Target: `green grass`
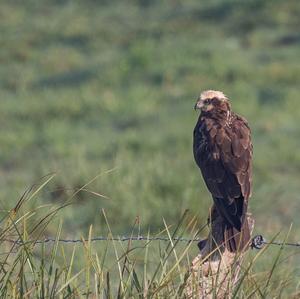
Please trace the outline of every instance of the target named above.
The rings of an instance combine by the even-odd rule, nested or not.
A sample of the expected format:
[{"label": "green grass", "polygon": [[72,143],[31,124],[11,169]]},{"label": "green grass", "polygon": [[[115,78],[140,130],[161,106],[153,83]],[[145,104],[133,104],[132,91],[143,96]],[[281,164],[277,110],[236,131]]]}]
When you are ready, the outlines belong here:
[{"label": "green grass", "polygon": [[[43,188],[39,197],[28,202],[28,210],[33,210],[41,205],[60,206],[67,202],[72,194],[98,175],[96,179],[73,197],[72,205],[59,212],[43,234],[54,235],[60,218],[63,222],[62,236],[77,237],[85,233],[92,224],[95,235],[103,234],[106,224],[100,212],[104,207],[113,232],[118,235],[130,232],[134,219],[139,218],[141,232],[157,234],[163,227],[162,217],[173,226],[185,210],[189,208],[191,218],[196,217],[199,226],[205,223],[211,201],[192,156],[192,131],[198,115],[192,110],[195,100],[201,90],[212,88],[224,91],[232,101],[233,109],[247,118],[252,129],[254,149],[254,188],[250,208],[256,219],[255,231],[270,239],[280,231],[286,232],[293,223],[288,241],[295,242],[300,240],[299,199],[299,177],[300,173],[299,84],[300,75],[299,54],[299,6],[297,1],[237,1],[229,0],[197,1],[146,1],[39,1],[29,0],[25,2],[15,1],[0,4],[0,122],[2,130],[0,136],[0,203],[3,217],[14,207],[24,190],[46,174],[54,172],[59,174]],[[299,282],[299,257],[293,255],[282,267],[282,273],[293,271],[293,279],[285,294],[295,292]],[[270,254],[264,255],[258,266],[258,272],[270,269],[277,250],[270,248]],[[286,248],[287,256],[295,251]],[[85,263],[80,253],[77,260]],[[66,247],[69,256],[73,248]]]},{"label": "green grass", "polygon": [[[164,222],[165,226],[160,233],[153,236],[168,236],[169,240],[165,241],[151,241],[152,233],[148,233],[149,240],[139,241],[115,241],[116,237],[111,229],[108,218],[103,210],[103,214],[106,224],[104,230],[109,241],[93,241],[94,231],[92,224],[86,236],[81,237],[82,243],[65,243],[61,240],[63,223],[56,224],[55,216],[59,210],[67,208],[62,206],[50,207],[41,206],[35,210],[28,210],[28,205],[30,201],[39,196],[40,192],[51,180],[54,176],[50,176],[34,186],[20,199],[15,207],[5,215],[1,222],[0,245],[3,250],[0,256],[0,298],[192,298],[197,298],[198,283],[201,279],[201,275],[192,277],[190,271],[191,263],[196,254],[195,243],[184,243],[174,240],[174,237],[180,237],[184,236],[193,239],[200,232],[195,218],[189,219],[187,211],[176,224],[170,225]],[[259,251],[253,251],[247,258],[243,265],[239,282],[232,292],[232,298],[281,298],[287,294],[286,290],[292,286],[292,271],[282,270],[282,264],[287,265],[289,255],[283,246],[276,249],[273,257],[267,268],[257,269],[263,257],[271,253],[273,248],[266,246]],[[53,221],[57,227],[53,242],[41,243],[35,243],[41,236],[47,233],[47,229]],[[130,234],[133,238],[139,231],[139,224],[137,220],[132,226]],[[298,298],[296,290],[286,298]],[[214,288],[215,295],[219,293],[219,288]],[[8,240],[14,240],[19,243],[13,243]],[[228,289],[233,289],[229,282]]]}]

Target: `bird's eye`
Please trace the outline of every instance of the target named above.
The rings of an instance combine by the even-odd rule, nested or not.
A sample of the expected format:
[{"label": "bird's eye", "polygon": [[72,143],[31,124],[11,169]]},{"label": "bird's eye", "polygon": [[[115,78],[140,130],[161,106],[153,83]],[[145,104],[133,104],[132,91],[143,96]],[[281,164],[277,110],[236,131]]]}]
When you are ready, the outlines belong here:
[{"label": "bird's eye", "polygon": [[209,100],[207,98],[205,101],[204,99],[204,104],[208,104],[209,102]]}]

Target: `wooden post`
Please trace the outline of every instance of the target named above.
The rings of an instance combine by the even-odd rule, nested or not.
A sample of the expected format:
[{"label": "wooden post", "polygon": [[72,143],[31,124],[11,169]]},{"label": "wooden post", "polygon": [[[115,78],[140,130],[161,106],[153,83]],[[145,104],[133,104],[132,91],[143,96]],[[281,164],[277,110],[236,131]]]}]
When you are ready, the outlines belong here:
[{"label": "wooden post", "polygon": [[[217,217],[211,225],[211,229],[207,239],[201,242],[200,248],[200,252],[196,258],[192,262],[192,266],[190,270],[190,274],[187,285],[187,294],[188,298],[201,298],[205,299],[218,298],[218,299],[231,298],[231,294],[239,279],[239,276],[244,256],[246,250],[237,253],[233,253],[229,251],[222,245],[223,241],[223,236],[222,221],[221,217]],[[250,232],[251,235],[254,227],[254,221],[250,214],[247,214],[247,217],[245,221],[248,221]]]}]

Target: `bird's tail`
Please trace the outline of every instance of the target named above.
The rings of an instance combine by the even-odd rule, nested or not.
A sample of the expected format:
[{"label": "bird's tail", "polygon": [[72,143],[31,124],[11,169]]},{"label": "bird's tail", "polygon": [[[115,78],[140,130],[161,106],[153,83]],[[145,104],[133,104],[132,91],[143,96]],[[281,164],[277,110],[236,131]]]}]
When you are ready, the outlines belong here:
[{"label": "bird's tail", "polygon": [[247,219],[244,219],[242,226],[240,231],[235,228],[231,225],[225,224],[224,233],[224,237],[225,247],[231,252],[239,252],[245,250],[250,244],[250,232],[248,223]]}]

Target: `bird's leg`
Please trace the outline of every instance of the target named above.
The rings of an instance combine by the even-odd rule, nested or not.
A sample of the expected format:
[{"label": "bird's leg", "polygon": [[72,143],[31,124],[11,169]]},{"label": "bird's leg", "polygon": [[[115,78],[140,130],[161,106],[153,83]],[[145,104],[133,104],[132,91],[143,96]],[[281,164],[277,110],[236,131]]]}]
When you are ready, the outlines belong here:
[{"label": "bird's leg", "polygon": [[197,244],[200,251],[200,252],[204,249],[205,245],[206,247],[207,239],[203,239],[205,240],[200,240],[202,241],[198,242],[198,244]]},{"label": "bird's leg", "polygon": [[[218,212],[214,204],[213,204],[211,208],[209,210],[209,214],[207,220],[207,224],[210,228],[212,225],[213,221],[217,218],[218,214]],[[209,239],[205,239],[203,240],[202,240],[197,244],[200,251],[201,252],[204,248],[205,247],[208,240]]]},{"label": "bird's leg", "polygon": [[207,225],[210,226],[211,226],[213,221],[217,218],[218,212],[214,203],[211,208],[209,210],[209,214],[207,220]]}]

